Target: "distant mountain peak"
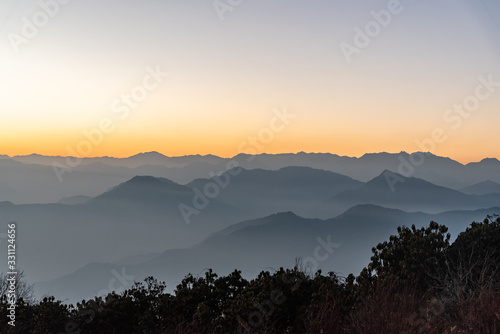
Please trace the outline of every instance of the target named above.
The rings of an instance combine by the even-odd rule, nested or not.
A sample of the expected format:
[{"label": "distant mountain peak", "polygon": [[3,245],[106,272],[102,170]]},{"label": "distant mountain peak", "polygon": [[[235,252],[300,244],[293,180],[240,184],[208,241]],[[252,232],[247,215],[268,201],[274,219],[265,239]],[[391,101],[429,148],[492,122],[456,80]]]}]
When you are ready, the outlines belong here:
[{"label": "distant mountain peak", "polygon": [[374,186],[387,185],[388,189],[390,189],[390,184],[394,183],[399,185],[406,184],[412,187],[419,185],[420,186],[432,187],[436,187],[443,188],[423,179],[418,178],[411,176],[407,177],[398,173],[390,171],[386,169],[378,176],[367,182],[366,185],[370,186]]},{"label": "distant mountain peak", "polygon": [[486,158],[480,161],[481,163],[496,164],[500,163],[500,161],[498,159],[494,158]]},{"label": "distant mountain peak", "polygon": [[[422,154],[424,154],[428,156],[435,156],[436,158],[436,155],[429,151],[425,152],[421,151],[415,151],[417,152],[409,153],[409,155]],[[441,157],[444,158],[448,158],[446,157]]]},{"label": "distant mountain peak", "polygon": [[398,173],[385,169],[383,172],[376,177],[371,180],[370,182],[380,179],[386,180],[388,176],[389,177],[393,177],[405,179],[405,180],[409,178]]},{"label": "distant mountain peak", "polygon": [[43,155],[35,153],[31,153],[33,154],[25,155],[25,157],[44,157]]},{"label": "distant mountain peak", "polygon": [[145,157],[143,156],[150,157],[166,157],[166,156],[156,151],[151,151],[149,152],[145,152],[139,153],[130,157],[130,158],[139,157]]},{"label": "distant mountain peak", "polygon": [[381,213],[389,213],[387,212],[398,213],[407,214],[407,212],[399,209],[387,208],[379,205],[371,204],[358,204],[351,207],[345,211],[345,212],[338,216],[340,219],[340,217],[344,217],[352,215],[358,215],[362,213],[369,214],[375,216]]},{"label": "distant mountain peak", "polygon": [[403,153],[407,153],[403,151],[399,152],[401,153],[393,153],[383,152],[371,153],[367,153],[363,154],[360,158],[375,157],[386,156],[395,155]]},{"label": "distant mountain peak", "polygon": [[279,218],[303,218],[293,213],[295,212],[289,211],[285,211],[287,212],[279,212],[274,214],[268,217]]},{"label": "distant mountain peak", "polygon": [[161,178],[150,176],[144,176],[138,175],[127,181],[124,183],[131,184],[152,184],[171,183],[175,183],[165,178]]},{"label": "distant mountain peak", "polygon": [[123,182],[91,200],[92,201],[100,199],[108,199],[112,198],[119,199],[132,199],[144,202],[151,202],[156,199],[160,201],[163,195],[170,196],[171,192],[186,194],[191,194],[191,190],[168,179],[150,176],[136,176],[129,180],[124,182]]},{"label": "distant mountain peak", "polygon": [[487,181],[484,181],[477,184],[492,185],[499,185],[499,184],[495,182],[490,180],[485,180]]},{"label": "distant mountain peak", "polygon": [[304,170],[310,171],[314,170],[321,171],[323,171],[319,169],[315,169],[311,167],[305,166],[287,166],[279,169],[278,171],[306,171]]}]

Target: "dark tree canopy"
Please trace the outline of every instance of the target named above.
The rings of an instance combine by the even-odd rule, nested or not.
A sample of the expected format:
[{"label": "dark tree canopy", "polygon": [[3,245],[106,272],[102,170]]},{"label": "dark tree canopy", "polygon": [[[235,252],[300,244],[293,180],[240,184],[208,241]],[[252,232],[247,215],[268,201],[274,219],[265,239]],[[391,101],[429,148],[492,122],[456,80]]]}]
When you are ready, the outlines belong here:
[{"label": "dark tree canopy", "polygon": [[380,278],[393,279],[397,279],[404,283],[411,283],[416,284],[419,289],[426,291],[430,286],[432,278],[436,276],[437,270],[445,261],[445,252],[449,245],[450,235],[446,226],[431,221],[428,227],[417,229],[414,224],[409,228],[404,226],[397,229],[398,235],[392,235],[389,240],[379,244],[372,249],[373,254],[370,265],[368,267],[368,271],[374,271]]}]

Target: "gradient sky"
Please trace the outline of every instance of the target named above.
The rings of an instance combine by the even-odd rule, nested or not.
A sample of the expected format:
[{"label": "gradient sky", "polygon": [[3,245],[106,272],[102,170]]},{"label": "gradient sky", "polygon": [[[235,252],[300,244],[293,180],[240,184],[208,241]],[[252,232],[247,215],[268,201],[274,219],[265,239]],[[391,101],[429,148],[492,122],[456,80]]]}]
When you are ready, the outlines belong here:
[{"label": "gradient sky", "polygon": [[[63,5],[44,22],[41,3],[53,3],[57,0],[2,0],[0,7],[0,154],[16,155],[35,153],[50,155],[69,155],[68,147],[75,150],[86,140],[82,131],[96,129],[103,120],[109,120],[113,130],[103,135],[103,140],[92,145],[89,156],[125,156],[155,150],[167,155],[206,154],[234,156],[242,149],[250,153],[325,152],[354,156],[369,152],[420,151],[416,141],[431,139],[434,129],[441,129],[446,139],[432,146],[432,152],[466,162],[492,157],[500,158],[498,127],[500,123],[500,86],[466,118],[450,113],[445,121],[446,110],[474,95],[480,76],[500,82],[500,4],[494,0],[471,1],[459,0],[400,0],[400,13],[391,17],[391,21],[348,63],[340,47],[343,42],[354,45],[355,27],[361,28],[374,19],[370,11],[386,10],[391,1],[274,0],[243,0],[220,18],[211,1],[151,0],[73,0]],[[124,118],[114,112],[113,103],[142,83],[148,69],[157,67],[170,75]],[[295,116],[286,127],[251,152],[248,137],[266,133],[276,109],[287,110]],[[15,52],[13,36],[24,37],[26,21],[33,23],[35,16],[43,24],[34,35],[17,45],[19,52]]]}]

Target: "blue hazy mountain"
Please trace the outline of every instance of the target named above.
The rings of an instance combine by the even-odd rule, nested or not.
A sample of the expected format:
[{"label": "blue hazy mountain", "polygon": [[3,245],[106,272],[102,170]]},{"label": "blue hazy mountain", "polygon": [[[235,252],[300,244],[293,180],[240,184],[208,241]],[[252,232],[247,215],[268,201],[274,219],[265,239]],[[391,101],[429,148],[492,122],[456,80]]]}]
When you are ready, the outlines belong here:
[{"label": "blue hazy mountain", "polygon": [[[95,263],[84,266],[72,273],[53,280],[37,284],[37,292],[49,292],[60,298],[68,298],[72,303],[94,295],[99,291],[106,289],[116,273],[124,273],[139,282],[149,275],[167,281],[167,288],[172,291],[186,274],[202,275],[203,271],[210,268],[221,274],[226,274],[237,268],[241,270],[246,277],[253,277],[261,271],[277,269],[281,266],[293,267],[297,258],[301,258],[305,269],[321,269],[325,272],[334,271],[341,275],[356,274],[368,263],[371,255],[371,248],[388,239],[391,234],[395,234],[397,226],[414,224],[425,227],[432,219],[450,227],[450,231],[454,238],[474,220],[481,220],[489,214],[500,212],[500,207],[471,211],[459,211],[447,212],[436,215],[420,213],[412,213],[370,205],[360,205],[352,208],[335,218],[326,220],[302,218],[291,212],[280,213],[261,218],[238,223],[211,235],[195,246],[181,249],[173,249],[149,256],[144,256],[144,262],[131,264]],[[118,290],[122,286],[114,284]]]},{"label": "blue hazy mountain", "polygon": [[192,214],[188,225],[178,207],[183,203],[190,205],[196,196],[192,189],[165,179],[137,176],[126,182],[122,183],[106,192],[80,204],[35,204],[15,205],[9,202],[0,203],[0,220],[9,222],[15,221],[22,236],[18,241],[19,257],[24,259],[21,264],[29,276],[42,279],[68,272],[68,268],[77,268],[83,264],[96,260],[109,261],[145,253],[163,251],[169,248],[182,247],[198,242],[208,235],[250,215],[230,205],[214,199],[197,215]]},{"label": "blue hazy mountain", "polygon": [[[189,271],[198,272],[210,266],[221,270],[246,269],[249,276],[268,266],[291,266],[297,257],[308,257],[316,249],[319,236],[334,236],[343,247],[336,250],[339,257],[324,263],[324,269],[347,273],[358,270],[369,257],[372,244],[385,239],[400,225],[414,223],[424,225],[432,219],[465,227],[472,219],[483,220],[486,214],[500,213],[486,209],[500,206],[500,193],[491,192],[500,181],[500,162],[494,158],[464,165],[450,159],[427,154],[387,153],[367,154],[359,158],[310,153],[282,154],[238,155],[233,158],[210,156],[166,157],[154,151],[123,159],[105,157],[84,159],[74,169],[63,169],[63,181],[59,180],[51,163],[65,163],[65,157],[46,157],[37,155],[21,157],[0,157],[0,208],[0,221],[17,221],[20,235],[18,255],[30,281],[47,281],[78,270],[91,263],[110,263],[135,269],[138,277],[146,273],[163,275],[168,282],[177,282]],[[109,270],[108,265],[98,265],[92,270]],[[0,258],[0,264],[3,268],[7,258]],[[414,165],[401,164],[407,160]],[[352,236],[362,230],[364,234]],[[403,174],[393,173],[403,169]]]},{"label": "blue hazy mountain", "polygon": [[[4,221],[17,221],[23,233],[19,253],[26,259],[23,263],[26,270],[30,269],[32,277],[42,280],[55,277],[93,261],[114,261],[123,258],[193,245],[209,235],[240,221],[266,216],[274,213],[292,211],[304,217],[325,219],[336,216],[354,206],[362,204],[373,204],[395,209],[433,213],[452,210],[471,210],[491,207],[500,204],[500,195],[469,195],[415,178],[405,178],[399,175],[393,175],[405,181],[395,184],[395,192],[391,191],[384,173],[366,183],[332,172],[304,167],[288,167],[275,171],[257,170],[241,170],[239,174],[232,175],[227,187],[214,188],[216,193],[205,192],[205,184],[217,185],[217,181],[205,179],[195,181],[187,185],[182,185],[167,179],[148,176],[136,176],[109,189],[105,192],[80,204],[37,204],[15,205],[11,203],[0,204],[0,218]],[[37,257],[43,255],[54,260],[45,263]]]},{"label": "blue hazy mountain", "polygon": [[347,190],[359,188],[363,183],[346,176],[329,171],[313,169],[309,167],[285,167],[278,170],[267,170],[257,169],[247,170],[239,168],[237,175],[230,175],[234,170],[230,171],[209,179],[198,179],[188,184],[190,188],[203,190],[209,184],[220,184],[220,191],[217,199],[235,206],[249,206],[256,216],[262,216],[285,211],[292,210],[300,215],[308,217],[317,217],[316,209],[317,205],[326,199]]},{"label": "blue hazy mountain", "polygon": [[420,152],[409,154],[405,152],[395,153],[378,153],[366,154],[358,158],[342,156],[327,153],[265,154],[253,155],[239,154],[231,158],[222,158],[211,155],[195,155],[179,157],[168,157],[156,152],[148,152],[125,158],[117,158],[107,157],[78,159],[74,158],[35,155],[8,157],[3,155],[0,159],[0,182],[17,192],[18,197],[10,199],[17,204],[38,203],[57,203],[64,197],[83,196],[96,196],[113,186],[126,181],[137,175],[147,175],[166,178],[180,184],[186,184],[198,178],[208,178],[215,174],[220,174],[237,165],[246,169],[278,170],[285,167],[299,166],[335,172],[365,182],[371,180],[385,170],[421,179],[456,190],[481,182],[489,180],[500,184],[500,162],[495,159],[487,159],[465,165],[448,158]]},{"label": "blue hazy mountain", "polygon": [[384,171],[380,175],[359,187],[352,190],[347,190],[337,195],[332,198],[330,207],[336,206],[338,210],[344,210],[357,204],[371,204],[408,211],[420,211],[430,213],[436,213],[444,211],[457,210],[465,209],[470,210],[495,206],[500,204],[500,194],[476,195],[471,195],[465,194],[459,191],[436,185],[427,181],[413,177],[405,177],[399,174],[388,171]]},{"label": "blue hazy mountain", "polygon": [[500,184],[489,180],[483,182],[481,182],[461,189],[462,192],[467,194],[482,195],[494,193],[500,194]]},{"label": "blue hazy mountain", "polygon": [[91,199],[93,198],[89,196],[77,195],[78,196],[64,197],[57,203],[63,204],[67,204],[71,205],[76,204],[81,204],[85,203]]},{"label": "blue hazy mountain", "polygon": [[[7,203],[0,209],[0,218],[5,221],[17,221],[24,232],[20,247],[20,253],[25,256],[24,267],[31,270],[32,277],[47,279],[52,275],[57,276],[71,268],[75,269],[85,263],[99,260],[110,261],[139,254],[162,251],[169,248],[184,247],[198,242],[208,235],[239,221],[285,210],[299,210],[317,200],[324,199],[342,190],[358,186],[360,182],[334,173],[306,168],[286,168],[281,171],[244,171],[231,180],[231,186],[221,190],[217,199],[205,194],[203,188],[198,192],[194,189],[163,178],[148,176],[138,176],[109,189],[102,194],[79,203],[57,204],[37,204],[15,205]],[[54,260],[46,264],[28,252],[38,248],[37,256],[44,254]],[[188,222],[180,209],[181,204],[187,209]],[[255,184],[252,191],[246,188],[248,184]]]}]

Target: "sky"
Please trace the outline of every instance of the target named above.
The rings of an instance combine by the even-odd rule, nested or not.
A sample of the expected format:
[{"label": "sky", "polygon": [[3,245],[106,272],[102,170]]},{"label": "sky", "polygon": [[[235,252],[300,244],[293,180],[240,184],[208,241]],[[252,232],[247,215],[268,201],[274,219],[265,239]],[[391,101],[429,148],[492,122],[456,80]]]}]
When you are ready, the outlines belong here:
[{"label": "sky", "polygon": [[170,0],[1,0],[0,9],[0,154],[15,155],[31,154],[123,157],[149,151],[157,151],[169,156],[208,154],[230,157],[242,152],[249,153],[329,152],[341,155],[358,156],[373,152],[427,151],[463,162],[478,161],[486,157],[500,158],[498,127],[500,123],[500,4],[496,0],[342,1],[320,0],[216,0],[192,1]]}]

